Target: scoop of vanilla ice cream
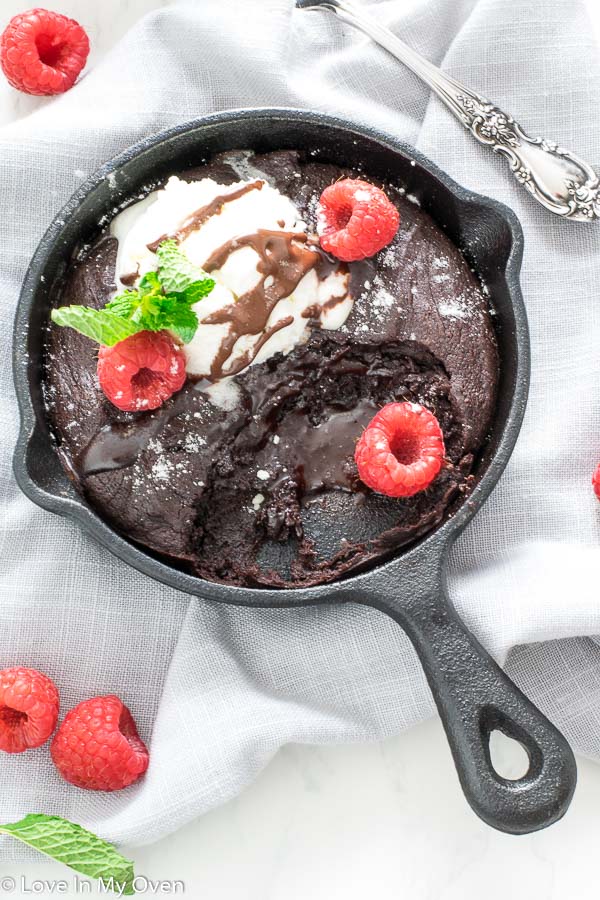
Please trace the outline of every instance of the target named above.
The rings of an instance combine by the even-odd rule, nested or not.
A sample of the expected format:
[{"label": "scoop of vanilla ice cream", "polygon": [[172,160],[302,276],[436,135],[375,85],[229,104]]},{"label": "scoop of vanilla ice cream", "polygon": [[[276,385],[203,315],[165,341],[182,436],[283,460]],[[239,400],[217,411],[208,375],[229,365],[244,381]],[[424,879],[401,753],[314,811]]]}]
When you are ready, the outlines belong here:
[{"label": "scoop of vanilla ice cream", "polygon": [[[238,182],[226,186],[208,178],[188,183],[173,175],[164,187],[118,215],[111,224],[111,233],[118,239],[117,279],[137,273],[136,278],[157,267],[156,255],[147,247],[163,235],[176,232],[192,215],[215,199],[237,191],[249,182]],[[213,253],[232,239],[255,233],[261,229],[305,233],[306,227],[298,210],[288,197],[264,182],[260,189],[253,189],[222,205],[220,210],[184,237],[179,246],[191,261],[201,269]],[[309,336],[309,320],[301,314],[310,307],[321,307],[320,323],[323,328],[340,328],[352,309],[352,300],[348,293],[348,275],[344,272],[333,272],[321,280],[314,270],[309,270],[290,295],[277,303],[267,323],[267,330],[289,316],[292,322],[273,334],[261,347],[251,364],[261,362],[278,352],[287,353]],[[236,302],[236,298],[252,289],[262,277],[258,269],[260,258],[252,247],[244,246],[232,251],[221,267],[210,272],[216,283],[212,292],[193,307],[200,323],[193,340],[184,347],[188,374],[206,378],[230,325],[226,324],[204,324],[203,318]],[[240,336],[233,348],[228,361],[229,366],[261,339],[261,334]],[[339,298],[339,302],[324,308],[333,298]]]}]

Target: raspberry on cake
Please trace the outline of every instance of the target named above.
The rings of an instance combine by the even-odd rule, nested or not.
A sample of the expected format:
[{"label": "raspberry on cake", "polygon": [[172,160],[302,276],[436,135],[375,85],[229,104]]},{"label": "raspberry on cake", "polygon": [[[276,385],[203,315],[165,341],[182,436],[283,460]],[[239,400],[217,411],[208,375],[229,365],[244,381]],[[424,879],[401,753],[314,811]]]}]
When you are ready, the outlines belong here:
[{"label": "raspberry on cake", "polygon": [[370,257],[389,244],[397,232],[400,221],[399,212],[383,191],[370,183],[357,179],[343,179],[327,187],[321,195],[317,209],[317,229],[323,249],[342,261],[356,261]]},{"label": "raspberry on cake", "polygon": [[13,667],[0,671],[0,750],[10,753],[17,753],[40,746],[50,737],[56,726],[59,708],[59,696],[57,688],[50,678],[36,670],[23,667]]},{"label": "raspberry on cake", "polygon": [[69,712],[57,731],[50,748],[53,761],[63,778],[70,783],[80,788],[109,792],[125,788],[137,780],[147,769],[149,762],[149,753],[139,734],[131,713],[118,697],[109,695],[83,701]]},{"label": "raspberry on cake", "polygon": [[391,497],[409,497],[427,488],[439,473],[444,459],[445,451],[443,435],[437,419],[429,410],[416,402],[388,403],[376,414],[361,436],[355,451],[355,458],[361,480],[375,491]]},{"label": "raspberry on cake", "polygon": [[181,347],[169,333],[141,331],[112,346],[102,346],[99,351],[97,369],[100,386],[109,400],[121,410],[137,412],[156,409],[183,386],[186,378],[185,367],[185,356]]},{"label": "raspberry on cake", "polygon": [[79,23],[61,14],[41,8],[35,8],[13,17],[0,37],[0,64],[8,81],[15,88],[31,95],[50,95],[62,93],[71,88],[85,65],[89,51],[89,41],[86,33]]}]

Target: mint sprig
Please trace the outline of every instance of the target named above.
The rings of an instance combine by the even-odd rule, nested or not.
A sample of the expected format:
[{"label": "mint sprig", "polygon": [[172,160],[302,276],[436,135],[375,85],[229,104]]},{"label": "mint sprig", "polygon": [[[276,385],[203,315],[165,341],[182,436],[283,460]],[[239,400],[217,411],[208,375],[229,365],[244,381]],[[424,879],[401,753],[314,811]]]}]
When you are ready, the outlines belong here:
[{"label": "mint sprig", "polygon": [[61,307],[52,311],[51,318],[58,325],[71,327],[100,344],[111,346],[140,331],[153,331],[170,330],[185,343],[191,342],[198,326],[198,318],[192,307],[211,292],[215,284],[201,269],[193,265],[173,240],[166,240],[160,244],[157,251],[158,271],[152,271],[143,275],[136,289],[128,289],[119,293],[100,310],[82,306]]},{"label": "mint sprig", "polygon": [[132,321],[105,309],[98,310],[83,306],[73,305],[52,310],[51,318],[57,325],[70,327],[96,342],[110,347],[140,330],[139,326]]},{"label": "mint sprig", "polygon": [[133,884],[134,878],[133,862],[122,856],[114,846],[78,825],[60,817],[41,814],[30,814],[16,823],[0,825],[0,834],[10,835],[51,858],[63,863],[78,872],[95,880],[101,880],[104,885],[121,895],[131,895],[135,893]]}]

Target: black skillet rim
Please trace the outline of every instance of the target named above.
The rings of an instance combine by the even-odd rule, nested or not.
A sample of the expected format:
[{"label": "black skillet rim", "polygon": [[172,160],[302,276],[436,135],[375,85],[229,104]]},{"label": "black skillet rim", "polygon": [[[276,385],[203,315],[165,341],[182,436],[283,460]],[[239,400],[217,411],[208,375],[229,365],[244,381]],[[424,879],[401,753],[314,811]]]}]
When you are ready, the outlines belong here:
[{"label": "black skillet rim", "polygon": [[[523,249],[523,232],[516,214],[506,205],[462,187],[412,146],[376,129],[358,125],[335,116],[301,109],[260,107],[224,111],[204,116],[150,136],[130,147],[99,168],[72,196],[56,216],[42,238],[27,269],[16,310],[13,338],[13,374],[20,415],[20,428],[13,459],[13,469],[19,487],[35,503],[45,509],[76,521],[104,547],[137,570],[164,584],[186,593],[229,604],[265,607],[293,606],[352,599],[353,592],[360,595],[375,570],[379,578],[394,577],[398,562],[410,564],[425,544],[433,555],[443,558],[453,542],[489,496],[510,458],[522,424],[529,388],[530,357],[528,323],[519,280]],[[29,360],[26,344],[36,286],[43,271],[52,247],[60,238],[63,225],[76,211],[87,195],[112,173],[136,156],[162,141],[203,126],[224,124],[240,118],[275,119],[330,127],[374,140],[396,153],[412,159],[464,203],[493,210],[503,219],[511,234],[511,248],[504,271],[515,322],[516,368],[512,401],[495,451],[479,481],[467,500],[438,528],[409,549],[363,572],[323,585],[285,589],[239,587],[206,581],[177,569],[153,557],[111,528],[80,498],[59,496],[43,489],[29,475],[26,464],[27,449],[39,425],[29,389]]]}]

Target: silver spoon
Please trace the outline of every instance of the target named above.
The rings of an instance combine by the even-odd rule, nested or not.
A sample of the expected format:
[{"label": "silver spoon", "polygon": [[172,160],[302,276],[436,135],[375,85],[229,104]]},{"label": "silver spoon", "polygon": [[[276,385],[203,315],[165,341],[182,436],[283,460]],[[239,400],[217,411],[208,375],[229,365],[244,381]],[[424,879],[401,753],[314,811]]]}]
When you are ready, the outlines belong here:
[{"label": "silver spoon", "polygon": [[592,167],[570,152],[545,139],[529,137],[512,117],[481,96],[445,74],[368,15],[347,0],[296,0],[296,6],[305,9],[326,9],[334,12],[344,21],[364,32],[422,79],[439,97],[479,142],[504,155],[517,181],[548,210],[568,220],[589,222],[600,218],[600,180]]}]

